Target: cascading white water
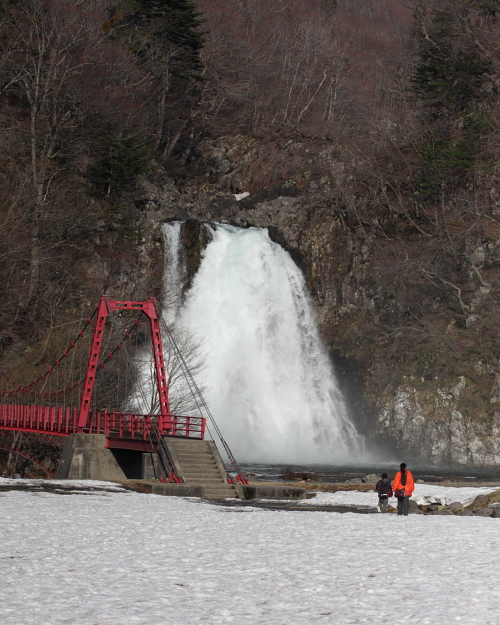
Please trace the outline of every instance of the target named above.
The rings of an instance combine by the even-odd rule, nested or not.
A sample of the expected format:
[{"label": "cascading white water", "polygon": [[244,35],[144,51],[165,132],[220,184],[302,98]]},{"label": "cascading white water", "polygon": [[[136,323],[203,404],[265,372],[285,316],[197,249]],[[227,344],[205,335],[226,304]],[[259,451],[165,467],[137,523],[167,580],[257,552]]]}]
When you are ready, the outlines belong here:
[{"label": "cascading white water", "polygon": [[252,228],[244,230],[222,224],[211,228],[213,239],[204,251],[202,261],[189,293],[181,306],[178,297],[170,305],[169,294],[178,293],[182,269],[178,261],[179,223],[164,224],[167,260],[165,273],[166,313],[169,322],[185,328],[202,339],[207,361],[201,375],[206,398],[216,421],[237,459],[244,462],[337,464],[354,462],[360,458],[363,445],[361,438],[350,421],[330,363],[319,336],[309,296],[302,274],[286,251],[269,239],[267,230]]},{"label": "cascading white water", "polygon": [[163,298],[164,310],[164,319],[169,326],[174,324],[180,310],[181,302],[181,290],[183,274],[183,269],[180,262],[180,254],[179,256],[181,222],[175,222],[164,225],[163,231],[165,255],[164,272],[164,294]]}]

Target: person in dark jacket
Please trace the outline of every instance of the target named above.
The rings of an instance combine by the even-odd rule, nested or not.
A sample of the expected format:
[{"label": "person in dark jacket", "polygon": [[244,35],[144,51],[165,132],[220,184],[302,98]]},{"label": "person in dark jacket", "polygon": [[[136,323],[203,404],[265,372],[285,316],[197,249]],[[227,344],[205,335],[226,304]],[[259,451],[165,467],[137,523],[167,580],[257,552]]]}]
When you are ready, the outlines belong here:
[{"label": "person in dark jacket", "polygon": [[386,513],[388,510],[388,506],[389,498],[393,495],[392,491],[391,484],[386,473],[381,474],[381,479],[377,483],[375,489],[378,493],[379,499],[379,508],[382,513]]},{"label": "person in dark jacket", "polygon": [[408,515],[409,507],[409,500],[414,490],[414,478],[410,471],[406,469],[406,463],[401,463],[399,472],[394,476],[393,486],[394,494],[398,500],[398,515]]}]

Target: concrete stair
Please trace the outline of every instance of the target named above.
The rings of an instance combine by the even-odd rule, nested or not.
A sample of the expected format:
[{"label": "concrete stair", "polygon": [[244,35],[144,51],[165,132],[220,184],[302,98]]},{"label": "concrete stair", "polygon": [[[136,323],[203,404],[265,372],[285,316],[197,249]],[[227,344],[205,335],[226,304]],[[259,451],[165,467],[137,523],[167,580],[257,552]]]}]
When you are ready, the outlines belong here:
[{"label": "concrete stair", "polygon": [[234,498],[238,496],[234,485],[228,484],[222,461],[215,445],[212,441],[174,437],[167,437],[163,439],[167,447],[170,456],[178,474],[186,483],[203,486],[206,499],[219,499]]}]

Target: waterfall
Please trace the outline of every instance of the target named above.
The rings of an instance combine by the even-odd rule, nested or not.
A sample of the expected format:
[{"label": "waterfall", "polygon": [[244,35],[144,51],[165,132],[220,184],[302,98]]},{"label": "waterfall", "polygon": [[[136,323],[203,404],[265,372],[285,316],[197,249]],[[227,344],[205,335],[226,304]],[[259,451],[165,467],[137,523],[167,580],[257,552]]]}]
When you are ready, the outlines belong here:
[{"label": "waterfall", "polygon": [[163,228],[164,246],[164,288],[163,293],[164,317],[166,322],[169,326],[174,324],[179,314],[182,300],[182,294],[183,268],[180,261],[180,242],[181,222],[174,222],[170,224],[165,224]]},{"label": "waterfall", "polygon": [[362,451],[362,440],[350,420],[330,362],[320,339],[309,294],[302,274],[286,251],[270,240],[266,229],[241,229],[225,225],[210,226],[212,240],[204,251],[200,267],[183,302],[177,296],[170,302],[172,293],[180,294],[183,270],[179,258],[179,223],[164,224],[166,252],[165,291],[166,320],[200,337],[206,357],[203,370],[199,374],[211,412],[237,459],[242,462],[341,464],[358,460]]}]

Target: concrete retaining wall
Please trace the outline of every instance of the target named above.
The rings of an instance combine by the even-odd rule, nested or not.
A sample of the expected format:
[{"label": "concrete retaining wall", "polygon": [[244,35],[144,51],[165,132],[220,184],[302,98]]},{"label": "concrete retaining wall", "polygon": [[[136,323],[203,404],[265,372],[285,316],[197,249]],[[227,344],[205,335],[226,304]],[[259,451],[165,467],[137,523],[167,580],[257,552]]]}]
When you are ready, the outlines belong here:
[{"label": "concrete retaining wall", "polygon": [[162,483],[152,483],[152,493],[155,494],[167,496],[193,497],[204,498],[204,490],[202,486],[186,484]]}]

